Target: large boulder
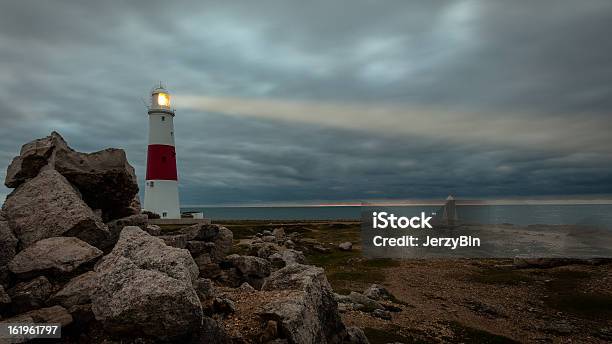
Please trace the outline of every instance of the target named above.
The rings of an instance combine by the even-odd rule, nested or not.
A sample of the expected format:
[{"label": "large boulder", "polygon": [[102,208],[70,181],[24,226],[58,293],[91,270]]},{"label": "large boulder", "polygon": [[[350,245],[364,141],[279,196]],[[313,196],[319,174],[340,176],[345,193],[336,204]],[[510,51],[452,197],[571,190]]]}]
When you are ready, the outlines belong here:
[{"label": "large boulder", "polygon": [[5,185],[14,188],[33,178],[46,166],[59,172],[78,188],[87,204],[94,209],[101,209],[107,219],[117,218],[134,214],[138,206],[134,201],[138,191],[138,185],[133,167],[128,162],[124,151],[120,149],[107,149],[92,153],[82,153],[72,150],[58,133],[53,132],[50,136],[27,143],[22,148],[19,156],[14,158],[7,171]]},{"label": "large boulder", "polygon": [[125,227],[121,233],[117,243],[109,255],[105,256],[95,269],[97,275],[91,295],[92,309],[96,319],[101,322],[107,330],[120,334],[152,336],[162,340],[174,339],[189,335],[199,330],[203,320],[202,308],[194,287],[198,274],[198,268],[187,250],[170,247],[164,244],[163,240],[153,237],[137,227]]},{"label": "large boulder", "polygon": [[92,271],[89,271],[72,279],[59,291],[52,296],[51,297],[48,302],[51,304],[59,304],[68,309],[76,305],[83,305],[91,302],[91,298],[90,294],[94,287],[96,282],[96,273]]},{"label": "large boulder", "polygon": [[18,253],[8,265],[10,271],[17,275],[28,276],[50,273],[58,275],[73,272],[81,266],[93,262],[102,255],[102,251],[75,237],[53,237],[38,241],[24,250]]},{"label": "large boulder", "polygon": [[17,251],[17,247],[18,241],[14,235],[7,222],[4,218],[0,216],[0,266],[6,265],[15,255]]},{"label": "large boulder", "polygon": [[63,145],[67,145],[62,137],[54,131],[51,135],[40,139],[37,139],[23,145],[20,151],[20,155],[13,159],[7,170],[5,181],[5,185],[10,188],[15,188],[27,181],[37,176],[41,169],[48,164],[54,150],[56,146]]},{"label": "large boulder", "polygon": [[8,196],[3,207],[3,211],[14,234],[19,240],[21,248],[25,248],[42,239],[61,236],[73,236],[95,246],[100,244],[110,236],[106,226],[101,220],[81,198],[77,190],[57,171],[49,169],[44,171],[29,181],[21,185]]},{"label": "large boulder", "polygon": [[22,313],[30,310],[39,308],[45,305],[46,301],[53,291],[53,285],[43,275],[30,281],[19,283],[8,291],[12,301],[11,308],[16,313]]},{"label": "large boulder", "polygon": [[287,296],[278,298],[265,305],[260,315],[263,321],[274,320],[279,324],[279,330],[283,337],[288,339],[289,343],[306,343],[310,344],[319,343],[341,343],[349,338],[346,328],[341,319],[332,289],[328,282],[323,269],[313,266],[297,264],[288,266],[273,273],[265,281],[262,290],[286,290],[293,291]]}]

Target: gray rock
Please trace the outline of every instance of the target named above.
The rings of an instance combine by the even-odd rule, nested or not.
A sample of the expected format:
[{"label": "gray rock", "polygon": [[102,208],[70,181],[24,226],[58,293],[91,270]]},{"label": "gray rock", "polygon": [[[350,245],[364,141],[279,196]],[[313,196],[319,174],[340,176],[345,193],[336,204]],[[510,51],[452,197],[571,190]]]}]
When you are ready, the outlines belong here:
[{"label": "gray rock", "polygon": [[18,253],[8,265],[10,271],[18,275],[27,276],[31,276],[48,273],[57,274],[63,274],[72,272],[84,264],[91,263],[102,255],[102,251],[74,237],[53,237],[38,241],[24,250]]},{"label": "gray rock", "polygon": [[6,265],[14,257],[17,252],[17,247],[18,241],[10,228],[8,223],[5,219],[0,217],[0,266]]},{"label": "gray rock", "polygon": [[299,264],[304,264],[307,262],[306,261],[305,257],[301,251],[299,251],[291,249],[287,249],[281,252],[282,258],[286,265]]},{"label": "gray rock", "polygon": [[109,239],[105,241],[102,245],[102,247],[107,248],[112,248],[117,241],[120,233],[124,227],[129,226],[136,226],[142,229],[147,228],[148,224],[148,219],[147,215],[143,214],[138,214],[116,219],[106,223],[110,233]]},{"label": "gray rock", "polygon": [[276,240],[279,241],[283,240],[285,236],[285,232],[283,227],[278,227],[280,228],[276,228],[272,231],[272,235],[275,236]]},{"label": "gray rock", "polygon": [[140,199],[138,194],[136,194],[126,209],[127,213],[131,215],[137,215],[142,213],[142,208]]},{"label": "gray rock", "polygon": [[21,149],[20,156],[16,157],[8,168],[5,183],[8,187],[14,188],[37,176],[42,169],[46,168],[55,169],[77,187],[86,203],[93,209],[102,209],[109,219],[122,217],[134,214],[134,199],[138,191],[138,185],[133,167],[128,162],[124,151],[120,149],[107,149],[92,153],[82,153],[72,150],[58,133],[53,132],[50,136],[27,143]]},{"label": "gray rock", "polygon": [[369,298],[375,300],[393,300],[394,298],[392,294],[383,286],[378,284],[373,284],[364,291],[364,295]]},{"label": "gray rock", "polygon": [[353,302],[351,298],[347,295],[343,295],[336,293],[334,293],[334,298],[338,303],[342,303],[346,304],[351,303]]},{"label": "gray rock", "polygon": [[229,299],[221,297],[218,297],[214,299],[213,304],[213,309],[215,313],[228,314],[230,314],[235,313],[236,309],[234,302]]},{"label": "gray rock", "polygon": [[92,271],[89,271],[72,279],[59,291],[52,296],[49,300],[49,304],[58,304],[68,309],[73,306],[78,305],[87,304],[91,302],[90,292],[94,288],[96,281],[96,273]]},{"label": "gray rock", "polygon": [[121,233],[117,243],[109,255],[105,256],[96,267],[96,284],[91,294],[93,314],[109,330],[122,334],[143,334],[165,340],[183,337],[200,330],[203,319],[202,308],[194,287],[198,274],[198,268],[188,251],[167,246],[161,239],[152,236],[137,227],[125,227]]},{"label": "gray rock", "polygon": [[202,278],[197,278],[195,285],[195,289],[198,296],[202,304],[213,299],[215,295],[215,289],[213,284],[210,279]]},{"label": "gray rock", "polygon": [[366,336],[364,332],[361,328],[356,327],[352,326],[354,327],[347,327],[348,338],[345,342],[345,343],[350,344],[369,344],[369,341]]},{"label": "gray rock", "polygon": [[53,287],[46,277],[41,276],[29,281],[19,283],[8,291],[12,301],[11,308],[16,313],[22,313],[34,309],[40,308],[44,306],[47,300],[53,291]]},{"label": "gray rock", "polygon": [[268,262],[264,259],[258,257],[250,256],[244,256],[233,254],[226,257],[226,259],[232,266],[236,267],[239,272],[246,276],[260,277],[261,278],[266,277],[270,275],[270,266]]},{"label": "gray rock", "polygon": [[323,269],[313,266],[294,264],[272,273],[263,285],[262,290],[289,290],[293,292],[288,296],[278,298],[263,306],[261,315],[263,321],[274,320],[278,322],[280,332],[292,343],[339,343],[346,339],[348,335],[345,327],[341,320],[331,287],[328,282]]},{"label": "gray rock", "polygon": [[213,250],[215,246],[216,245],[212,242],[196,241],[187,241],[185,248],[195,257],[200,255],[202,254],[206,254],[210,257],[210,254]]},{"label": "gray rock", "polygon": [[176,245],[182,245],[183,240],[185,244],[183,247],[187,247],[187,241],[200,241],[214,244],[214,246],[206,246],[206,250],[213,261],[221,261],[230,251],[233,244],[233,233],[225,227],[214,224],[198,224],[184,228],[170,234],[180,236],[180,239],[177,237],[172,240],[182,241]]},{"label": "gray rock", "polygon": [[287,248],[291,248],[295,247],[295,243],[291,240],[286,240],[284,244]]},{"label": "gray rock", "polygon": [[276,242],[276,237],[272,235],[268,235],[270,236],[264,236],[261,238],[263,242],[267,242],[271,243]]},{"label": "gray rock", "polygon": [[109,232],[106,226],[85,203],[75,189],[64,177],[54,170],[46,170],[26,183],[21,185],[8,196],[3,207],[4,213],[15,236],[19,239],[21,248],[25,248],[42,239],[60,236],[74,236],[94,246],[98,246],[109,237]]},{"label": "gray rock", "polygon": [[271,231],[269,230],[265,230],[261,233],[263,237],[264,236],[269,236],[273,235]]},{"label": "gray rock", "polygon": [[15,188],[27,181],[37,176],[41,169],[48,164],[54,149],[58,145],[65,145],[65,142],[61,136],[53,131],[50,136],[34,140],[23,145],[20,151],[20,155],[13,159],[7,170],[5,181],[5,185],[10,188]]},{"label": "gray rock", "polygon": [[256,255],[261,258],[268,259],[271,255],[279,252],[281,248],[277,245],[273,243],[265,243],[261,244],[258,244],[252,247],[256,249]]},{"label": "gray rock", "polygon": [[233,233],[228,229],[224,227],[219,226],[219,231],[217,237],[213,241],[215,245],[211,252],[211,258],[215,261],[220,261],[231,251],[233,243]]},{"label": "gray rock", "polygon": [[153,236],[159,236],[161,233],[161,227],[157,225],[149,224],[144,229],[146,232]]},{"label": "gray rock", "polygon": [[373,300],[362,294],[353,291],[349,294],[349,298],[350,298],[352,302],[363,305],[364,307],[364,311],[370,311],[370,312],[376,309],[379,309],[384,310],[384,306],[383,306],[379,303],[377,301]]},{"label": "gray rock", "polygon": [[338,245],[338,248],[343,251],[351,251],[352,249],[352,243],[350,242],[343,242]]},{"label": "gray rock", "polygon": [[158,236],[158,238],[163,240],[166,245],[177,248],[184,249],[186,248],[189,237],[183,234],[177,234],[175,235],[164,235]]},{"label": "gray rock", "polygon": [[246,292],[251,292],[255,291],[255,287],[254,289],[248,282],[243,282],[239,287],[240,290]]},{"label": "gray rock", "polygon": [[386,320],[392,320],[391,313],[385,310],[380,309],[376,309],[372,311],[372,316],[380,318]]}]

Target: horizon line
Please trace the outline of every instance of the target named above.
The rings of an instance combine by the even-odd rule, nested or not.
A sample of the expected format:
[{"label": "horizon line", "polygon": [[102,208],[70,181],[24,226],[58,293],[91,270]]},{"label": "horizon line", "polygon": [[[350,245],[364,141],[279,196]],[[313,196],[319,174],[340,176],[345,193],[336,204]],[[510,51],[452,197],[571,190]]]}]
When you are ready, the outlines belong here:
[{"label": "horizon line", "polygon": [[[373,206],[433,206],[444,205],[446,201],[444,198],[437,200],[375,200],[353,201],[323,202],[319,203],[309,202],[273,202],[234,204],[193,204],[181,205],[181,208],[260,208],[283,207],[350,207]],[[539,199],[535,198],[525,199],[515,199],[507,198],[505,199],[455,199],[457,205],[557,205],[612,205],[612,198],[586,199],[582,198],[562,199]]]}]

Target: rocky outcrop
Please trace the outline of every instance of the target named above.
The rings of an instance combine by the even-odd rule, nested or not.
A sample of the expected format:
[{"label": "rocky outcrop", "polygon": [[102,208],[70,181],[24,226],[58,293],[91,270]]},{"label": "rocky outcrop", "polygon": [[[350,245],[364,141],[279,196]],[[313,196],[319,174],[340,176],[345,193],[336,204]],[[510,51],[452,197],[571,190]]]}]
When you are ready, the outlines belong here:
[{"label": "rocky outcrop", "polygon": [[133,214],[138,206],[133,203],[138,190],[137,180],[133,168],[128,162],[124,151],[120,149],[107,149],[92,153],[82,153],[72,150],[58,133],[53,132],[50,136],[27,143],[22,148],[19,156],[14,158],[7,171],[5,182],[6,187],[15,188],[36,177],[43,168],[48,168],[56,170],[78,188],[87,204],[93,209],[102,209],[106,219],[117,218]]},{"label": "rocky outcrop", "polygon": [[17,251],[17,247],[18,241],[9,226],[7,221],[0,215],[0,266],[6,265],[15,255]]},{"label": "rocky outcrop", "polygon": [[307,265],[293,264],[271,274],[264,284],[261,290],[289,290],[293,292],[288,296],[277,299],[264,306],[260,315],[264,321],[273,320],[279,324],[279,330],[286,339],[291,343],[341,343],[349,338],[345,327],[341,320],[332,290],[327,280],[323,269]]},{"label": "rocky outcrop", "polygon": [[57,275],[72,272],[81,266],[92,262],[102,255],[102,251],[74,237],[53,237],[38,241],[15,256],[8,266],[11,272],[18,275],[27,276],[31,276],[46,273]]},{"label": "rocky outcrop", "polygon": [[125,227],[121,233],[117,243],[109,255],[105,256],[96,267],[97,278],[91,295],[93,311],[97,320],[103,323],[104,327],[117,333],[141,334],[163,339],[179,338],[198,331],[203,321],[202,308],[193,284],[198,276],[198,269],[188,251],[167,246],[161,239],[153,237],[136,227]]},{"label": "rocky outcrop", "polygon": [[81,198],[77,190],[60,174],[54,170],[45,170],[26,183],[21,185],[8,196],[3,207],[3,211],[14,234],[19,240],[21,248],[25,248],[42,239],[60,236],[74,236],[94,246],[99,245],[109,237],[108,229],[98,216],[93,212]]}]

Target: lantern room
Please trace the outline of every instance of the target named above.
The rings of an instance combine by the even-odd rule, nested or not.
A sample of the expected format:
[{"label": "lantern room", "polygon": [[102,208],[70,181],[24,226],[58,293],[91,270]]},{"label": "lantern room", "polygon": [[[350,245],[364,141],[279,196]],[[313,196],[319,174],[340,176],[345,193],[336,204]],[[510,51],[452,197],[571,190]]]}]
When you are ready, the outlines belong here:
[{"label": "lantern room", "polygon": [[170,110],[170,103],[171,97],[167,90],[161,86],[157,87],[152,91],[151,106],[152,109],[163,109]]}]

